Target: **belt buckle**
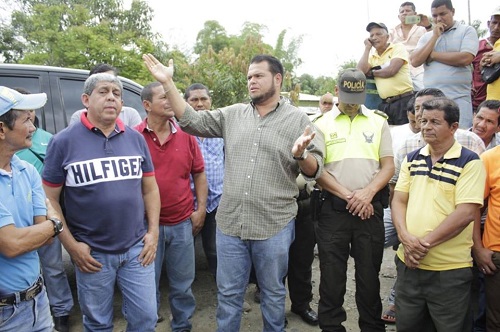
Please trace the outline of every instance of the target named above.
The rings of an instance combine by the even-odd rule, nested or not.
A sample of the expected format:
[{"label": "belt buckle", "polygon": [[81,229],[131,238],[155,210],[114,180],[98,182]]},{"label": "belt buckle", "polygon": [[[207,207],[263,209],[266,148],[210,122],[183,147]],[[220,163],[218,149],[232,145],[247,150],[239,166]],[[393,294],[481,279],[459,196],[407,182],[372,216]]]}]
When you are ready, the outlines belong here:
[{"label": "belt buckle", "polygon": [[25,300],[27,301],[32,299],[37,295],[37,291],[39,286],[37,283],[33,288],[27,290],[25,294]]}]

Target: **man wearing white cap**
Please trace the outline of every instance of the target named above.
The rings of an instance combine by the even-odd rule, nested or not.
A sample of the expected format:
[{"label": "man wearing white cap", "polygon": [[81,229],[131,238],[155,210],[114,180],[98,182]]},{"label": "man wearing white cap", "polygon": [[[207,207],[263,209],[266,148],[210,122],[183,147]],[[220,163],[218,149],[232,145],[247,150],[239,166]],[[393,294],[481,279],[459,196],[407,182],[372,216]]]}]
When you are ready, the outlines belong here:
[{"label": "man wearing white cap", "polygon": [[[42,273],[48,296],[52,315],[54,320],[54,329],[58,332],[69,332],[69,315],[74,304],[71,290],[64,267],[62,249],[60,241],[57,237],[50,245],[46,245],[39,249],[38,252],[42,267]],[[52,134],[38,127],[35,110],[28,110],[30,115],[30,119],[36,128],[31,137],[31,147],[18,151],[16,154],[19,158],[33,165],[41,175],[43,168],[47,147],[52,137]],[[18,87],[13,89],[22,94],[32,94],[28,90]]]},{"label": "man wearing white cap", "polygon": [[53,237],[62,232],[62,224],[52,206],[46,201],[39,174],[34,166],[19,159],[15,154],[19,150],[31,147],[31,139],[35,128],[30,119],[28,110],[41,108],[47,100],[45,93],[24,95],[6,87],[0,86],[0,244],[0,264],[1,268],[0,279],[0,317],[9,317],[9,319],[0,321],[0,331],[52,331],[53,324],[47,295],[40,272],[40,264],[37,249],[51,242]]},{"label": "man wearing white cap", "polygon": [[321,186],[323,202],[319,216],[316,237],[319,252],[321,277],[319,289],[320,297],[318,308],[319,327],[324,331],[346,331],[342,324],[347,318],[343,305],[346,288],[347,263],[349,256],[353,257],[356,265],[356,301],[359,313],[359,326],[361,331],[385,331],[385,323],[381,320],[382,308],[380,290],[379,273],[384,251],[384,237],[383,208],[388,206],[388,191],[387,184],[394,172],[392,141],[386,113],[367,109],[363,104],[366,94],[366,78],[361,70],[350,68],[341,73],[335,90],[338,95],[339,103],[315,122],[325,139],[324,169],[317,183]]}]

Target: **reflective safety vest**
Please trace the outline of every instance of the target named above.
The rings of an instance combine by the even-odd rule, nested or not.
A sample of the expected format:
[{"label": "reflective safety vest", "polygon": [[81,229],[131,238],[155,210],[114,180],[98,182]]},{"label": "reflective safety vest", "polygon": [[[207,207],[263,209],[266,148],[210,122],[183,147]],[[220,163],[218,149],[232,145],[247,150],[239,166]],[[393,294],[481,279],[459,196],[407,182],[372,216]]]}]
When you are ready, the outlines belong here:
[{"label": "reflective safety vest", "polygon": [[382,135],[382,128],[388,116],[383,112],[370,110],[361,105],[362,111],[351,121],[348,115],[341,113],[338,109],[334,109],[317,119],[314,123],[321,130],[324,135],[326,148],[325,155],[325,168],[328,164],[339,163],[347,159],[357,159],[370,160],[369,164],[378,166],[380,158],[380,151]]}]

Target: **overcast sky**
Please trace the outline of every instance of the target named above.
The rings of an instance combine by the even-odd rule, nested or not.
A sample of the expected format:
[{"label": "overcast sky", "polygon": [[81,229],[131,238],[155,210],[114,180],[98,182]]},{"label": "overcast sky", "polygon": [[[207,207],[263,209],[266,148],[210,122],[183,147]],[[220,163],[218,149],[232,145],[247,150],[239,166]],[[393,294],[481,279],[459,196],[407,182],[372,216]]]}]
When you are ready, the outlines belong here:
[{"label": "overcast sky", "polygon": [[[365,27],[370,21],[383,22],[390,28],[399,23],[397,16],[401,0],[385,0],[381,1],[365,0],[313,0],[301,1],[259,0],[247,1],[229,0],[189,0],[185,2],[160,0],[146,0],[154,10],[153,30],[162,35],[164,39],[171,47],[176,46],[181,50],[187,52],[191,51],[196,40],[197,33],[202,29],[205,22],[209,20],[217,20],[225,29],[229,35],[238,35],[245,21],[266,25],[268,29],[265,33],[264,41],[274,47],[277,37],[282,30],[286,29],[288,37],[303,35],[303,43],[298,51],[304,63],[297,70],[298,74],[308,73],[316,77],[323,75],[328,76],[336,75],[338,66],[351,59],[359,60],[364,48],[363,40],[368,37]],[[486,22],[494,8],[495,1],[475,0],[452,0],[455,10],[455,19],[468,22],[468,2],[470,1],[470,11],[471,21],[477,19],[482,21],[481,28],[486,28]],[[431,0],[415,0],[417,13],[430,14]]]}]

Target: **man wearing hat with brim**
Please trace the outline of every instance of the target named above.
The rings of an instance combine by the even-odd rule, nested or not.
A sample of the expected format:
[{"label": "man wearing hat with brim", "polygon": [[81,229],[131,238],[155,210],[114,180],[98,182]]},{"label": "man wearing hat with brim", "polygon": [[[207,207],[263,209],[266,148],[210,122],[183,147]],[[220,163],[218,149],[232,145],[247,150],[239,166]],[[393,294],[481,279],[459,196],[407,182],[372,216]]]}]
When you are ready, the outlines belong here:
[{"label": "man wearing hat with brim", "polygon": [[52,206],[46,201],[40,177],[35,167],[19,159],[15,154],[18,151],[31,146],[31,141],[35,128],[30,119],[29,110],[40,108],[46,103],[47,97],[44,93],[24,95],[4,86],[0,86],[0,251],[0,317],[9,317],[9,319],[0,321],[0,331],[52,331],[53,325],[48,299],[40,272],[40,265],[37,249],[51,242],[53,237],[62,232],[62,224]]},{"label": "man wearing hat with brim", "polygon": [[380,97],[383,101],[378,105],[378,109],[384,112],[388,115],[388,123],[391,125],[402,125],[408,123],[406,111],[406,105],[413,95],[413,84],[411,79],[409,61],[409,55],[404,45],[400,43],[393,44],[389,42],[389,35],[387,27],[384,23],[370,22],[365,29],[370,33],[370,37],[364,40],[365,49],[362,56],[357,64],[357,68],[363,72],[369,77],[373,77]]},{"label": "man wearing hat with brim", "polygon": [[[58,332],[69,332],[69,316],[74,304],[72,293],[64,266],[62,248],[60,241],[57,237],[50,245],[46,245],[40,248],[38,252],[42,268],[42,273],[48,296],[52,315],[54,322],[54,330]],[[31,136],[31,147],[18,151],[16,154],[19,158],[33,165],[41,175],[43,170],[47,147],[53,135],[39,127],[35,109],[29,110],[30,118],[36,129]],[[17,87],[13,89],[22,94],[32,94],[29,90],[21,87]]]},{"label": "man wearing hat with brim", "polygon": [[359,326],[361,331],[385,331],[385,325],[381,319],[382,307],[380,292],[379,272],[383,257],[384,243],[383,209],[388,203],[388,195],[387,184],[394,172],[392,141],[389,126],[384,113],[367,109],[363,104],[366,94],[366,77],[359,69],[348,68],[339,75],[335,91],[338,97],[338,102],[331,111],[326,113],[314,123],[325,138],[326,151],[324,159],[325,168],[317,182],[322,188],[323,203],[319,217],[316,237],[319,249],[321,278],[319,289],[320,297],[318,309],[319,327],[324,331],[346,331],[342,324],[346,319],[346,313],[343,307],[347,275],[347,263],[349,256],[353,257],[356,267],[356,301],[359,313]]}]

